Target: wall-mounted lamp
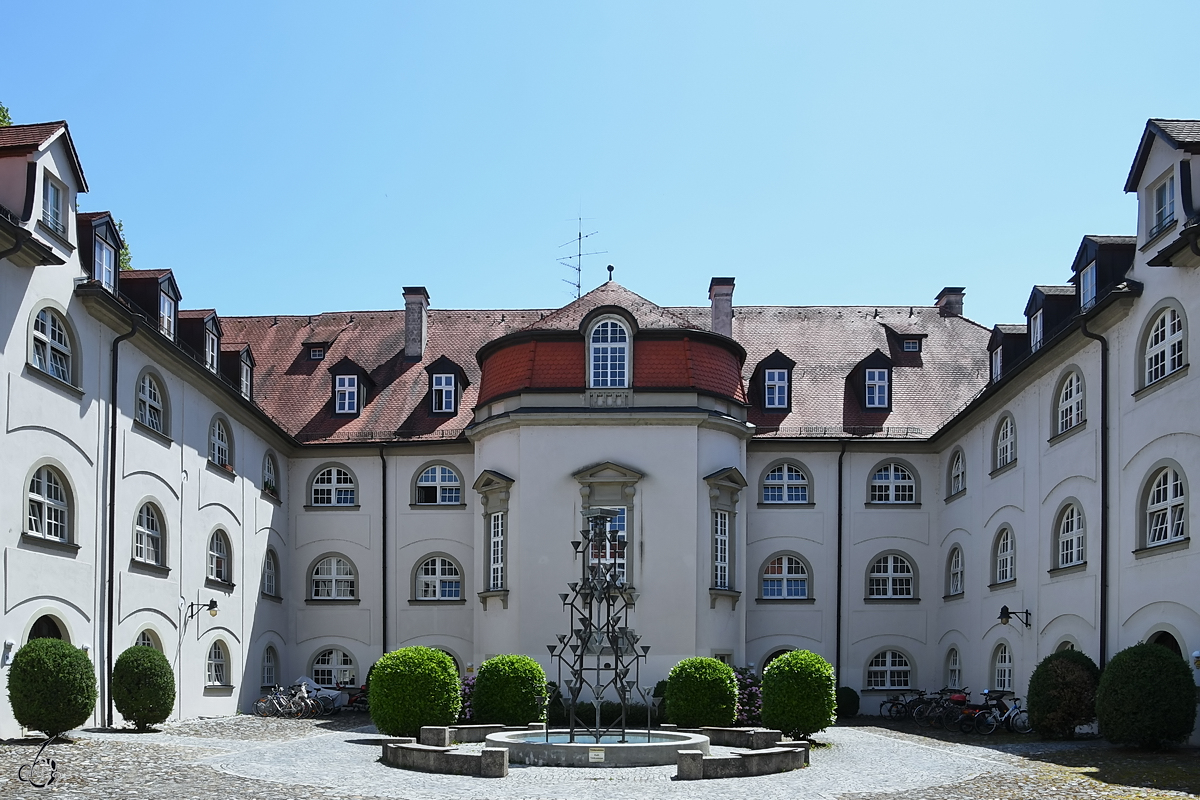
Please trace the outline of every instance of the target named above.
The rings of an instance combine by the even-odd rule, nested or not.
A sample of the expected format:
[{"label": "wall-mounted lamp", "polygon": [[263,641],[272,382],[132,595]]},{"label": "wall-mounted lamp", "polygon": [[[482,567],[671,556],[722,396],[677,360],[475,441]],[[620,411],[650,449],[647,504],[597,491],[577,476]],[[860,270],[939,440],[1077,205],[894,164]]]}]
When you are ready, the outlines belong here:
[{"label": "wall-mounted lamp", "polygon": [[206,604],[202,603],[191,603],[189,604],[185,621],[189,621],[195,617],[203,610],[207,610],[211,617],[216,617],[218,613],[217,601],[213,599]]},{"label": "wall-mounted lamp", "polygon": [[1024,611],[1010,611],[1007,605],[1002,605],[998,619],[1002,625],[1009,625],[1011,617],[1016,617],[1024,623],[1025,627],[1030,628],[1031,624],[1030,619],[1031,613],[1028,609]]},{"label": "wall-mounted lamp", "polygon": [[3,649],[1,654],[0,652],[0,666],[9,666],[12,662],[15,653],[16,643],[13,639],[6,639],[3,644]]},{"label": "wall-mounted lamp", "polygon": [[1194,651],[1191,655],[1194,667],[1200,670],[1200,650]]},{"label": "wall-mounted lamp", "polygon": [[1185,222],[1184,226],[1181,230],[1181,235],[1187,242],[1193,254],[1200,256],[1200,223],[1195,216]]}]

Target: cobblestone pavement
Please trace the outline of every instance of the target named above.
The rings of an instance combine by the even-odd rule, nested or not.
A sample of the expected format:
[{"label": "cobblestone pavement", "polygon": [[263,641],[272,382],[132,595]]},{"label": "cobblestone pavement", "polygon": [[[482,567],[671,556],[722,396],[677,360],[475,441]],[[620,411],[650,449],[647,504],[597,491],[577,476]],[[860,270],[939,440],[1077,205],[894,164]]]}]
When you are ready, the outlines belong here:
[{"label": "cobblestone pavement", "polygon": [[[513,766],[504,780],[413,773],[382,766],[375,732],[364,715],[346,714],[326,720],[304,721],[235,717],[168,724],[153,734],[81,732],[73,744],[55,745],[47,752],[58,761],[59,777],[54,786],[39,790],[17,780],[17,769],[37,753],[36,743],[0,744],[0,798],[141,798],[166,800],[368,798],[539,800],[545,799],[638,798],[703,800],[721,798],[855,800],[913,799],[928,800],[1044,800],[1063,798],[1175,798],[1195,795],[1094,780],[1084,767],[1109,751],[1096,743],[1043,743],[1029,737],[1007,742],[968,737],[958,741],[938,741],[887,728],[838,726],[821,734],[809,769],[786,774],[738,780],[680,782],[672,780],[675,767],[577,770]],[[1186,751],[1184,759],[1200,760],[1195,752]]]}]

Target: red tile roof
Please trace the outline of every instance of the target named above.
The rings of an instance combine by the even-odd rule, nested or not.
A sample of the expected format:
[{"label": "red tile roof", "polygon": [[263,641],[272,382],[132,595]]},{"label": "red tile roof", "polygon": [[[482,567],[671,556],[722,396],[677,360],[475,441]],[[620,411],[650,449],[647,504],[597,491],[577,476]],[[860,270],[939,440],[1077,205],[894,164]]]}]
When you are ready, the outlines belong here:
[{"label": "red tile roof", "polygon": [[0,127],[0,150],[7,149],[21,149],[29,151],[35,150],[67,124],[64,120],[52,122]]},{"label": "red tile roof", "polygon": [[631,313],[636,320],[639,328],[690,328],[699,327],[669,310],[659,306],[614,282],[609,281],[562,308],[550,313],[528,326],[527,330],[577,330],[585,317],[595,309],[606,306],[617,306]]},{"label": "red tile roof", "polygon": [[180,319],[206,319],[211,315],[216,314],[215,309],[181,309],[177,312]]}]

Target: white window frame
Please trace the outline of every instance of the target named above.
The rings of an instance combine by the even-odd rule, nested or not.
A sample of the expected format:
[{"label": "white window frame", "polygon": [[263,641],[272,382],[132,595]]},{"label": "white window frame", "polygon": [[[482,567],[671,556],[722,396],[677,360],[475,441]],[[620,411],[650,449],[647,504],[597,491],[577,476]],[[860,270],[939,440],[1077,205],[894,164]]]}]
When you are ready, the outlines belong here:
[{"label": "white window frame", "polygon": [[1058,569],[1082,564],[1085,560],[1085,526],[1081,509],[1074,504],[1070,504],[1060,514],[1056,537],[1057,545],[1057,552],[1056,559]]},{"label": "white window frame", "polygon": [[48,307],[40,309],[34,320],[33,333],[33,366],[61,381],[74,386],[73,375],[72,346],[70,330],[64,318],[54,309]]},{"label": "white window frame", "polygon": [[999,469],[1013,463],[1016,459],[1016,434],[1015,421],[1011,415],[1005,414],[998,423],[995,441],[995,469]]},{"label": "white window frame", "polygon": [[232,583],[231,547],[228,535],[221,528],[212,533],[209,540],[208,547],[207,574],[208,579],[222,583]]},{"label": "white window frame", "polygon": [[160,331],[169,338],[174,339],[176,331],[175,322],[175,308],[176,302],[173,296],[165,290],[160,288],[159,296],[160,304]]},{"label": "white window frame", "polygon": [[763,504],[808,504],[810,500],[808,477],[803,469],[794,463],[786,462],[772,468],[763,479],[762,500]]},{"label": "white window frame", "polygon": [[135,524],[135,536],[133,552],[133,559],[146,564],[160,565],[164,563],[163,556],[162,525],[158,509],[151,503],[147,502],[142,505],[138,512]]},{"label": "white window frame", "polygon": [[948,688],[955,689],[962,689],[962,684],[961,655],[957,647],[951,647],[947,653],[947,658],[946,662],[947,666],[946,684]]},{"label": "white window frame", "polygon": [[1057,405],[1057,433],[1061,434],[1084,422],[1084,387],[1081,375],[1073,369],[1063,380],[1059,393]]},{"label": "white window frame", "polygon": [[809,598],[809,579],[808,570],[803,560],[794,555],[782,554],[771,559],[764,565],[760,578],[760,597],[765,600],[800,600]]},{"label": "white window frame", "polygon": [[310,575],[310,598],[314,600],[350,600],[357,599],[357,575],[354,566],[346,559],[340,556],[332,555],[321,559],[314,566]]},{"label": "white window frame", "polygon": [[871,478],[869,502],[885,504],[915,504],[917,500],[915,476],[907,467],[897,462],[886,462],[877,467]]},{"label": "white window frame", "polygon": [[229,433],[227,427],[220,417],[214,419],[210,426],[209,457],[210,461],[220,467],[229,468],[231,450]]},{"label": "white window frame", "polygon": [[153,635],[149,629],[142,629],[139,633],[135,640],[134,646],[140,646],[149,647],[153,649],[161,651]]},{"label": "white window frame", "polygon": [[952,497],[966,490],[966,479],[965,458],[962,450],[956,450],[952,456],[950,471],[949,492]]},{"label": "white window frame", "polygon": [[1165,466],[1158,469],[1153,473],[1146,496],[1145,519],[1145,547],[1159,546],[1184,539],[1187,535],[1186,512],[1186,491],[1181,473],[1172,466]]},{"label": "white window frame", "polygon": [[1147,336],[1144,356],[1145,372],[1144,370],[1145,385],[1151,385],[1184,367],[1184,354],[1185,334],[1182,314],[1175,307],[1169,307],[1162,310],[1155,318],[1151,325]]},{"label": "white window frame", "polygon": [[1030,318],[1029,326],[1031,351],[1037,351],[1043,346],[1044,322],[1043,309],[1038,309]]},{"label": "white window frame", "polygon": [[505,511],[500,511],[490,514],[489,527],[490,531],[489,586],[489,591],[500,591],[505,589],[504,581],[505,519]]},{"label": "white window frame", "polygon": [[65,236],[67,232],[67,213],[66,204],[67,190],[47,169],[43,174],[43,206],[42,221],[59,235]]},{"label": "white window frame", "polygon": [[948,560],[948,577],[947,596],[956,596],[964,594],[965,588],[964,573],[964,560],[962,548],[955,545],[951,550]]},{"label": "white window frame", "polygon": [[325,356],[325,347],[310,347],[309,354],[309,359],[315,361],[324,360]]},{"label": "white window frame", "polygon": [[278,597],[278,566],[275,552],[271,549],[267,549],[264,559],[261,593],[271,597]]},{"label": "white window frame", "polygon": [[[451,467],[444,465],[436,464],[423,469],[416,482],[416,505],[462,505],[462,483],[459,474]],[[423,489],[427,490],[431,489],[435,494],[435,499],[431,501],[421,499],[427,492],[422,493]]]},{"label": "white window frame", "polygon": [[1006,526],[1001,529],[996,538],[993,555],[994,563],[994,569],[993,576],[995,584],[1003,584],[1016,580],[1015,563],[1015,536],[1011,528]]},{"label": "white window frame", "polygon": [[166,412],[162,389],[158,381],[150,372],[145,372],[138,383],[138,397],[136,409],[136,418],[138,422],[156,432],[166,436]]},{"label": "white window frame", "polygon": [[626,574],[627,560],[627,546],[628,508],[623,506],[610,507],[618,513],[608,521],[608,530],[617,532],[617,537],[611,544],[606,541],[594,541],[589,549],[589,566],[593,567],[601,565],[614,564],[619,581],[623,580]]},{"label": "white window frame", "polygon": [[273,687],[278,684],[276,670],[278,659],[277,652],[273,646],[268,645],[264,650],[260,673],[261,682],[259,686],[268,687]]},{"label": "white window frame", "polygon": [[358,375],[336,375],[335,380],[335,414],[355,414],[359,412],[358,397]]},{"label": "white window frame", "polygon": [[992,380],[994,382],[998,381],[1002,375],[1002,364],[1003,360],[1002,351],[1002,347],[997,347],[991,354]]},{"label": "white window frame", "polygon": [[263,470],[263,490],[277,498],[281,497],[280,496],[277,465],[274,457],[270,452],[264,455]]},{"label": "white window frame", "polygon": [[314,659],[312,671],[313,680],[320,686],[328,688],[334,688],[339,685],[354,685],[356,681],[355,662],[351,654],[339,648],[329,648],[320,652]]},{"label": "white window frame", "polygon": [[242,396],[250,400],[252,396],[252,366],[248,361],[242,360],[240,366],[240,389]]},{"label": "white window frame", "polygon": [[868,598],[877,599],[911,599],[917,597],[916,574],[910,561],[904,556],[894,553],[890,553],[878,557],[873,561],[868,574]]},{"label": "white window frame", "polygon": [[226,649],[220,640],[215,640],[208,650],[207,665],[207,686],[228,686],[229,664]]},{"label": "white window frame", "polygon": [[868,663],[866,689],[908,689],[911,685],[911,665],[907,657],[901,652],[894,650],[884,650],[874,655]]},{"label": "white window frame", "polygon": [[453,413],[457,410],[456,403],[456,383],[454,374],[434,374],[432,378],[432,412],[437,413]]},{"label": "white window frame", "polygon": [[1011,691],[1013,687],[1013,660],[1011,650],[1006,643],[1001,642],[995,649],[993,659],[994,670],[993,674],[994,680],[993,689],[999,691]]},{"label": "white window frame", "polygon": [[30,479],[27,497],[26,534],[50,540],[70,543],[72,518],[70,498],[65,478],[53,467],[45,465],[36,469]]},{"label": "white window frame", "polygon": [[920,352],[920,339],[904,339],[903,342],[902,348],[904,352]]},{"label": "white window frame", "polygon": [[97,235],[94,245],[94,276],[106,290],[111,292],[115,290],[115,276],[117,265],[117,256],[115,248]]},{"label": "white window frame", "polygon": [[764,376],[764,406],[769,409],[778,409],[787,408],[789,403],[788,392],[789,385],[787,369],[766,369]]},{"label": "white window frame", "polygon": [[346,469],[334,466],[330,466],[323,469],[314,476],[311,489],[310,498],[311,506],[354,506],[358,505],[356,482],[353,475]]},{"label": "white window frame", "polygon": [[609,318],[599,321],[593,328],[589,336],[589,387],[595,389],[621,389],[628,388],[630,383],[630,352],[631,336],[628,328],[623,321]]},{"label": "white window frame", "polygon": [[445,556],[432,556],[423,560],[417,570],[415,593],[415,599],[422,601],[461,600],[463,596],[463,584],[462,570],[455,561]]},{"label": "white window frame", "polygon": [[867,408],[887,408],[889,404],[889,369],[867,369],[865,381],[865,403]]},{"label": "white window frame", "polygon": [[217,372],[219,367],[219,340],[216,332],[211,329],[206,327],[205,334],[205,349],[206,367],[212,372]]},{"label": "white window frame", "polygon": [[1097,270],[1095,262],[1091,262],[1080,273],[1080,295],[1081,311],[1089,310],[1097,302]]},{"label": "white window frame", "polygon": [[1175,220],[1174,209],[1175,199],[1174,175],[1171,174],[1153,186],[1150,190],[1150,215],[1148,221],[1148,229],[1147,238],[1151,239],[1155,237]]},{"label": "white window frame", "polygon": [[730,589],[730,549],[731,545],[730,518],[729,512],[724,510],[713,510],[714,539],[713,578],[714,588],[725,590]]}]

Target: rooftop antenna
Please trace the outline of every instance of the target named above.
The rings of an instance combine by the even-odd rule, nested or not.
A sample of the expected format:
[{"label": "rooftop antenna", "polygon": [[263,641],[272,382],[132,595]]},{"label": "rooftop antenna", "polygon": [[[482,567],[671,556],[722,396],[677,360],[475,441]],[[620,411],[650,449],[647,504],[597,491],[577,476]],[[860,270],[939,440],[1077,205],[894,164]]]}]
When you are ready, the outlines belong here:
[{"label": "rooftop antenna", "polygon": [[582,274],[582,257],[587,256],[604,254],[608,251],[600,251],[582,252],[582,241],[599,233],[595,231],[588,234],[582,234],[582,216],[577,217],[578,231],[576,239],[563,243],[560,248],[565,247],[574,242],[577,246],[576,254],[558,258],[558,262],[574,272],[573,278],[561,279],[574,289],[576,299],[581,298]]}]

